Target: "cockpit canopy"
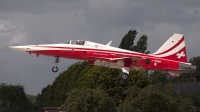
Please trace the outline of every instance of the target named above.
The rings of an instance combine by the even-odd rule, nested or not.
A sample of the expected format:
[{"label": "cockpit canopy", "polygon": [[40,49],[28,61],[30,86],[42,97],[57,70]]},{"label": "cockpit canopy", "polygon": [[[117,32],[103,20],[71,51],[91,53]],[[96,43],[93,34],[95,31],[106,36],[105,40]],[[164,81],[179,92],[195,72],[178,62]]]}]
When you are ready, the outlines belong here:
[{"label": "cockpit canopy", "polygon": [[67,41],[66,44],[71,44],[84,45],[85,43],[85,41],[81,40],[69,40],[71,41]]},{"label": "cockpit canopy", "polygon": [[78,45],[89,46],[99,48],[105,48],[105,46],[107,47],[107,45],[102,45],[102,44],[97,43],[88,41],[78,40],[71,40],[64,43],[60,43],[63,44],[69,44]]}]

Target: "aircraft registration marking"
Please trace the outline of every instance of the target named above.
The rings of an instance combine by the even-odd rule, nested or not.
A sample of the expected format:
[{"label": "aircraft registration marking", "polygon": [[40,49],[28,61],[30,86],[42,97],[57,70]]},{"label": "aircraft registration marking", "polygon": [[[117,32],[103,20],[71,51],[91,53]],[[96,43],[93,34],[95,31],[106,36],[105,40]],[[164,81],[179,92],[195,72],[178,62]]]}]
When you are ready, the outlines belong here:
[{"label": "aircraft registration marking", "polygon": [[155,67],[156,65],[157,67],[158,63],[162,63],[162,61],[160,60],[152,60],[152,61],[154,64]]},{"label": "aircraft registration marking", "polygon": [[162,63],[162,61],[160,60],[152,60],[152,62],[157,63]]}]

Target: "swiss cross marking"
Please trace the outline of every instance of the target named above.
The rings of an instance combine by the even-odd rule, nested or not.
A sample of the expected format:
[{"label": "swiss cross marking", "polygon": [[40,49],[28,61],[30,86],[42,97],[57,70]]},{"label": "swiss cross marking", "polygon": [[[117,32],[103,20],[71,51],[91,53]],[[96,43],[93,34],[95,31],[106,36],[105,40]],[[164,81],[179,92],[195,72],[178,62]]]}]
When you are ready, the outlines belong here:
[{"label": "swiss cross marking", "polygon": [[155,61],[154,66],[157,66],[157,63]]},{"label": "swiss cross marking", "polygon": [[177,53],[177,58],[180,59],[181,57],[185,57],[185,54],[183,50],[181,53]]}]

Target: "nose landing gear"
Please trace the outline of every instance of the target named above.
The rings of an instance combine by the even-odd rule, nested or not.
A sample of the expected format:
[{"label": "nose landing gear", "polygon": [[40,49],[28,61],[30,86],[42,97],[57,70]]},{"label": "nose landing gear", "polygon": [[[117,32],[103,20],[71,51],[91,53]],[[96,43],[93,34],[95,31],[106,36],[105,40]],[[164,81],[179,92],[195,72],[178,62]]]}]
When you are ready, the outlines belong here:
[{"label": "nose landing gear", "polygon": [[55,74],[58,70],[57,63],[59,63],[60,62],[59,57],[57,57],[55,58],[54,67],[53,66],[52,70]]},{"label": "nose landing gear", "polygon": [[52,69],[52,70],[55,74],[58,70],[58,67],[56,66],[55,65]]}]

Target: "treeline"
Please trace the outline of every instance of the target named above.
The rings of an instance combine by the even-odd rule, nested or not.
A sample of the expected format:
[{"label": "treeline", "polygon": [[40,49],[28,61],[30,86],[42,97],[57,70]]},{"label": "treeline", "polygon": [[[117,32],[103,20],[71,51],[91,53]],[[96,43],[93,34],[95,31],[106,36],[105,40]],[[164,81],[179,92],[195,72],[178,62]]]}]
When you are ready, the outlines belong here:
[{"label": "treeline", "polygon": [[[200,94],[196,93],[182,93],[180,94],[176,93],[176,88],[172,85],[169,84],[170,79],[166,75],[159,72],[154,72],[148,75],[143,71],[131,71],[129,77],[128,81],[125,86],[119,86],[118,82],[120,70],[116,69],[110,69],[105,67],[101,67],[89,65],[87,62],[79,62],[72,65],[65,71],[58,76],[55,80],[52,85],[49,85],[43,89],[41,94],[38,94],[37,101],[38,105],[40,102],[41,109],[47,106],[58,107],[62,106],[65,110],[72,111],[71,108],[79,110],[72,110],[75,111],[80,111],[86,107],[87,112],[90,106],[82,105],[81,101],[85,101],[86,96],[88,92],[93,90],[96,91],[98,90],[106,94],[112,99],[115,106],[113,107],[118,107],[122,111],[126,111],[137,110],[143,112],[150,110],[154,112],[158,111],[175,112],[175,111],[180,112],[185,112],[188,108],[187,112],[192,111],[192,106],[200,107]],[[183,81],[194,82],[194,80],[191,80],[191,74],[184,74],[179,77],[183,77]],[[94,105],[93,101],[89,101],[87,105]],[[178,79],[174,78],[173,81],[174,82]],[[101,96],[96,95],[96,99]],[[73,108],[78,106],[79,104],[80,108]],[[102,99],[106,96],[99,98]],[[66,107],[72,107],[67,109]],[[84,96],[82,94],[85,92]],[[190,77],[188,78],[184,76]]]},{"label": "treeline", "polygon": [[[36,96],[35,104],[32,100],[25,104],[32,104],[30,105],[24,105],[25,107],[29,107],[35,112],[44,112],[43,107],[60,107],[67,112],[74,112],[72,111],[81,112],[116,112],[114,111],[131,112],[133,111],[140,112],[193,112],[192,106],[200,107],[200,94],[196,92],[190,93],[177,93],[175,88],[170,82],[200,82],[200,76],[198,75],[200,72],[200,57],[193,57],[190,61],[192,64],[197,66],[197,72],[194,74],[183,74],[178,77],[171,79],[167,75],[157,71],[153,72],[145,71],[130,71],[130,73],[127,82],[123,87],[118,84],[120,69],[112,69],[105,67],[89,65],[86,61],[78,62],[73,64],[65,71],[64,71],[58,75],[52,84],[47,86],[42,89],[41,93]],[[147,35],[142,35],[136,43],[134,43],[137,34],[137,30],[131,30],[123,37],[119,47],[121,48],[133,51],[144,53],[150,53],[150,51],[146,51],[147,49],[147,42],[148,38]],[[13,109],[21,106],[13,106],[14,103],[8,103],[6,106]],[[4,100],[0,96],[0,104],[2,105]],[[27,102],[27,99],[25,98],[24,102]],[[21,108],[25,110],[28,108]],[[12,104],[11,108],[9,104]],[[8,100],[5,100],[6,103]],[[2,88],[1,86],[0,92]]]},{"label": "treeline", "polygon": [[30,95],[26,95],[24,91],[24,87],[20,85],[16,85],[1,83],[0,86],[0,112],[36,112],[34,111],[39,109],[38,108],[35,103],[32,99],[34,99],[34,96],[30,97],[26,97],[28,96],[32,96]]}]

